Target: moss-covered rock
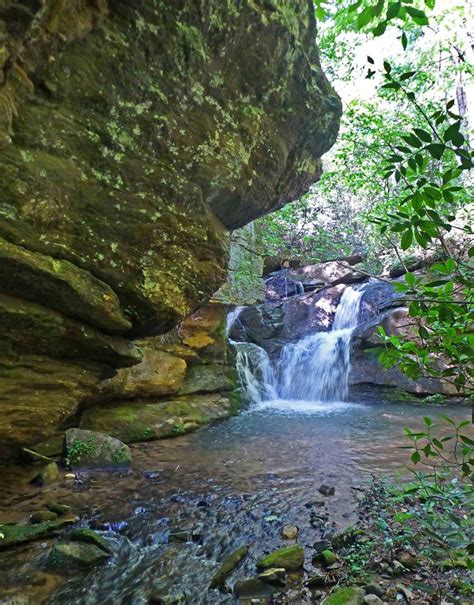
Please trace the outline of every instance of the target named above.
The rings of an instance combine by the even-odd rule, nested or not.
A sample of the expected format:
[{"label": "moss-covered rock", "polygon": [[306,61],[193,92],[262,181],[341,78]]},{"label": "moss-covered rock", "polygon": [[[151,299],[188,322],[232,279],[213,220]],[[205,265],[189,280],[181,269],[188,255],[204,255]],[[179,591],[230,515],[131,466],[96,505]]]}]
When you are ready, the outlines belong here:
[{"label": "moss-covered rock", "polygon": [[57,531],[62,526],[60,522],[54,520],[31,524],[10,524],[0,525],[0,550],[4,550],[13,547],[21,545],[50,535]]},{"label": "moss-covered rock", "polygon": [[315,561],[320,563],[326,567],[332,565],[337,561],[337,557],[333,551],[326,549],[316,555],[314,559]]},{"label": "moss-covered rock", "polygon": [[363,605],[364,601],[364,592],[361,588],[353,587],[344,587],[338,589],[322,601],[322,605]]},{"label": "moss-covered rock", "polygon": [[93,544],[108,553],[112,553],[112,548],[108,540],[107,540],[95,531],[88,528],[77,528],[72,531],[69,537],[73,541],[86,543]]},{"label": "moss-covered rock", "polygon": [[131,453],[129,447],[117,439],[108,435],[99,432],[74,428],[66,430],[66,456],[65,461],[67,465],[73,469],[122,469],[130,467],[132,460]]},{"label": "moss-covered rock", "polygon": [[211,579],[210,588],[219,588],[223,586],[227,578],[248,553],[248,546],[245,545],[240,547],[227,556],[220,567]]},{"label": "moss-covered rock", "polygon": [[198,393],[225,392],[236,389],[238,382],[238,375],[234,368],[216,364],[209,364],[207,365],[196,365],[189,368],[187,372],[179,393],[183,395]]},{"label": "moss-covered rock", "polygon": [[257,566],[259,569],[280,568],[288,570],[296,570],[302,567],[304,563],[304,551],[302,547],[298,545],[292,545],[290,546],[284,547],[277,550],[264,557],[257,562]]},{"label": "moss-covered rock", "polygon": [[50,485],[58,481],[59,479],[59,472],[57,464],[54,462],[49,462],[32,481],[36,485],[41,486],[39,487]]},{"label": "moss-covered rock", "polygon": [[138,341],[142,353],[141,362],[132,367],[120,369],[114,377],[101,384],[101,396],[107,399],[122,399],[157,397],[176,394],[180,390],[185,374],[187,365],[185,360],[179,357],[160,350],[158,338],[151,338]]},{"label": "moss-covered rock", "polygon": [[65,572],[71,570],[75,570],[88,569],[107,559],[110,556],[100,548],[92,544],[77,542],[58,544],[53,547],[48,555],[47,566],[51,569]]},{"label": "moss-covered rock", "polygon": [[90,430],[103,432],[113,436],[127,443],[131,443],[175,436],[189,432],[198,428],[202,425],[232,415],[238,405],[232,398],[217,394],[186,396],[154,402],[146,401],[123,402],[116,405],[106,405],[94,406],[87,409],[82,416],[80,424],[81,428]]}]

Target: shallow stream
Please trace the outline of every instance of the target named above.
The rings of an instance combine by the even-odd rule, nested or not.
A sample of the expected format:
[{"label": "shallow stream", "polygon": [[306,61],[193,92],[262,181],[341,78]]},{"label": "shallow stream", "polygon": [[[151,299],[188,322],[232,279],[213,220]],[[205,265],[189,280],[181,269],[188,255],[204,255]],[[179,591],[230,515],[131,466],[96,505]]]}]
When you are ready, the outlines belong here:
[{"label": "shallow stream", "polygon": [[[227,554],[244,543],[251,546],[250,554],[231,577],[229,583],[254,574],[256,558],[285,544],[280,532],[284,524],[291,523],[300,527],[298,542],[308,547],[335,529],[352,524],[361,486],[370,481],[372,475],[394,476],[407,458],[403,428],[420,426],[423,415],[435,416],[447,412],[446,408],[436,405],[382,402],[375,393],[353,398],[354,403],[319,403],[299,401],[278,401],[256,404],[238,416],[185,436],[133,446],[133,471],[120,474],[90,473],[42,490],[28,485],[29,477],[12,468],[1,473],[5,480],[0,487],[0,521],[26,520],[31,511],[41,509],[47,499],[70,504],[86,525],[105,531],[116,547],[116,554],[104,565],[89,572],[64,578],[48,573],[44,566],[50,542],[40,542],[23,550],[0,552],[0,604],[13,595],[23,596],[16,604],[27,605],[142,605],[157,586],[167,592],[184,591],[190,604],[199,605],[234,603],[232,595],[208,590],[209,580]],[[450,405],[448,413],[458,419],[470,417],[470,408]],[[335,487],[336,495],[323,498],[317,490],[322,483]],[[172,532],[185,530],[186,535],[170,536]]]}]

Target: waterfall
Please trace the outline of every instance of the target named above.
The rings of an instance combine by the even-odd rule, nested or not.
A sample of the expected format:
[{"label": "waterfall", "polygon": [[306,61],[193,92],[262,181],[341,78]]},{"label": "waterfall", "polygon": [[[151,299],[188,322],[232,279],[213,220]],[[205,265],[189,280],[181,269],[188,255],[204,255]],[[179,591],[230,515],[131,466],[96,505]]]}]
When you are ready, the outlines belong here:
[{"label": "waterfall", "polygon": [[278,396],[275,386],[276,381],[275,372],[270,359],[266,351],[262,348],[252,343],[238,342],[233,343],[237,350],[236,365],[240,382],[245,390],[247,397],[251,402],[258,403],[263,401],[276,399]]},{"label": "waterfall", "polygon": [[348,286],[344,292],[337,308],[331,331],[313,334],[308,336],[296,343],[286,345],[282,351],[279,362],[279,386],[278,390],[280,398],[312,401],[343,401],[348,395],[348,381],[350,370],[350,344],[353,331],[356,327],[362,291]]},{"label": "waterfall", "polygon": [[[357,325],[360,304],[363,288],[355,288],[348,286],[344,291],[336,311],[331,331],[312,334],[295,343],[287,344],[282,350],[276,368],[272,364],[271,360],[264,349],[252,343],[231,343],[237,348],[237,368],[241,383],[250,401],[259,403],[270,400],[286,400],[326,402],[331,401],[343,401],[348,395],[348,380],[350,372],[350,349],[352,333]],[[236,319],[234,314],[232,321]]]}]

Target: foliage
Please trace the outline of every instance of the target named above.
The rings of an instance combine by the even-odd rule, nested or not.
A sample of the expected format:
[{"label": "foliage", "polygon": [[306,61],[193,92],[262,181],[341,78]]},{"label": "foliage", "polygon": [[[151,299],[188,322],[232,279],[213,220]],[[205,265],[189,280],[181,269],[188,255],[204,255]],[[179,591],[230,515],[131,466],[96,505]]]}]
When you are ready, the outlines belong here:
[{"label": "foliage", "polygon": [[413,379],[422,376],[442,378],[464,394],[472,393],[474,335],[473,330],[473,265],[474,249],[472,236],[473,210],[473,155],[471,150],[466,79],[474,69],[469,59],[472,51],[467,32],[468,8],[463,2],[360,0],[350,1],[315,1],[316,16],[320,22],[319,46],[325,68],[343,94],[345,108],[339,139],[325,164],[326,170],[318,184],[301,201],[261,220],[266,253],[294,256],[313,262],[356,251],[367,252],[368,260],[365,269],[382,276],[396,263],[407,271],[407,254],[431,266],[428,276],[408,273],[397,287],[409,308],[409,323],[406,336],[390,336],[380,331],[385,347],[380,360],[387,366],[396,364]]},{"label": "foliage", "polygon": [[416,494],[423,504],[422,508],[416,512],[422,531],[435,541],[434,552],[443,558],[442,567],[465,567],[474,570],[474,524],[471,517],[465,515],[465,511],[473,502],[474,459],[474,440],[463,431],[471,424],[467,419],[458,423],[448,416],[441,415],[438,422],[429,417],[424,417],[425,430],[416,431],[406,428],[405,432],[412,445],[406,447],[412,451],[410,458],[414,466],[422,465],[428,472],[413,470],[416,481],[413,486],[405,490],[405,494]]},{"label": "foliage", "polygon": [[448,479],[474,479],[474,440],[462,431],[471,424],[469,420],[464,420],[458,423],[448,416],[442,414],[439,419],[443,422],[437,422],[427,416],[423,417],[426,429],[422,431],[416,431],[406,428],[405,432],[412,445],[407,447],[413,450],[410,461],[415,465],[420,464],[429,469],[429,473],[415,473],[418,480],[421,485],[431,480],[439,490]]}]

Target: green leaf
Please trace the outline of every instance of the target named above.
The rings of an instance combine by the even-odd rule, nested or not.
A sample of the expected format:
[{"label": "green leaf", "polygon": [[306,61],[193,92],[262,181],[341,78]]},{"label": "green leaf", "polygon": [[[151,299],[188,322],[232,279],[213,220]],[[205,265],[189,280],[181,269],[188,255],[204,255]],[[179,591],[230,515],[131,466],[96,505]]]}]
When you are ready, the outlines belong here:
[{"label": "green leaf", "polygon": [[377,4],[375,4],[372,8],[372,13],[375,18],[381,14],[385,4],[385,0],[378,0]]},{"label": "green leaf", "polygon": [[416,71],[410,71],[402,74],[399,79],[401,80],[399,81],[404,81],[412,77],[416,74]]},{"label": "green leaf", "polygon": [[403,32],[401,37],[401,41],[403,49],[406,50],[408,42],[407,37],[405,33],[406,32]]},{"label": "green leaf", "polygon": [[401,6],[401,2],[389,2],[388,7],[386,15],[387,20],[393,19],[394,18],[399,14]]},{"label": "green leaf", "polygon": [[414,131],[417,136],[423,141],[429,143],[432,141],[432,137],[430,133],[427,131],[423,129],[419,128],[414,128]]},{"label": "green leaf", "polygon": [[401,246],[402,250],[405,250],[409,248],[412,243],[413,239],[413,231],[410,229],[405,232],[401,239]]},{"label": "green leaf", "polygon": [[358,15],[357,20],[357,26],[360,30],[361,29],[371,21],[373,17],[372,12],[372,7],[368,6]]},{"label": "green leaf", "polygon": [[412,17],[413,21],[419,25],[428,25],[429,21],[424,11],[421,10],[411,6],[406,6],[405,8],[407,13]]},{"label": "green leaf", "polygon": [[421,456],[419,452],[417,451],[416,451],[411,455],[411,459],[412,463],[416,465],[421,459]]},{"label": "green leaf", "polygon": [[382,21],[373,29],[372,30],[372,34],[377,37],[382,35],[386,32],[387,23],[386,21]]},{"label": "green leaf", "polygon": [[440,160],[446,148],[445,145],[437,143],[436,143],[425,146],[425,150],[427,150],[430,154],[430,155],[436,159]]}]

